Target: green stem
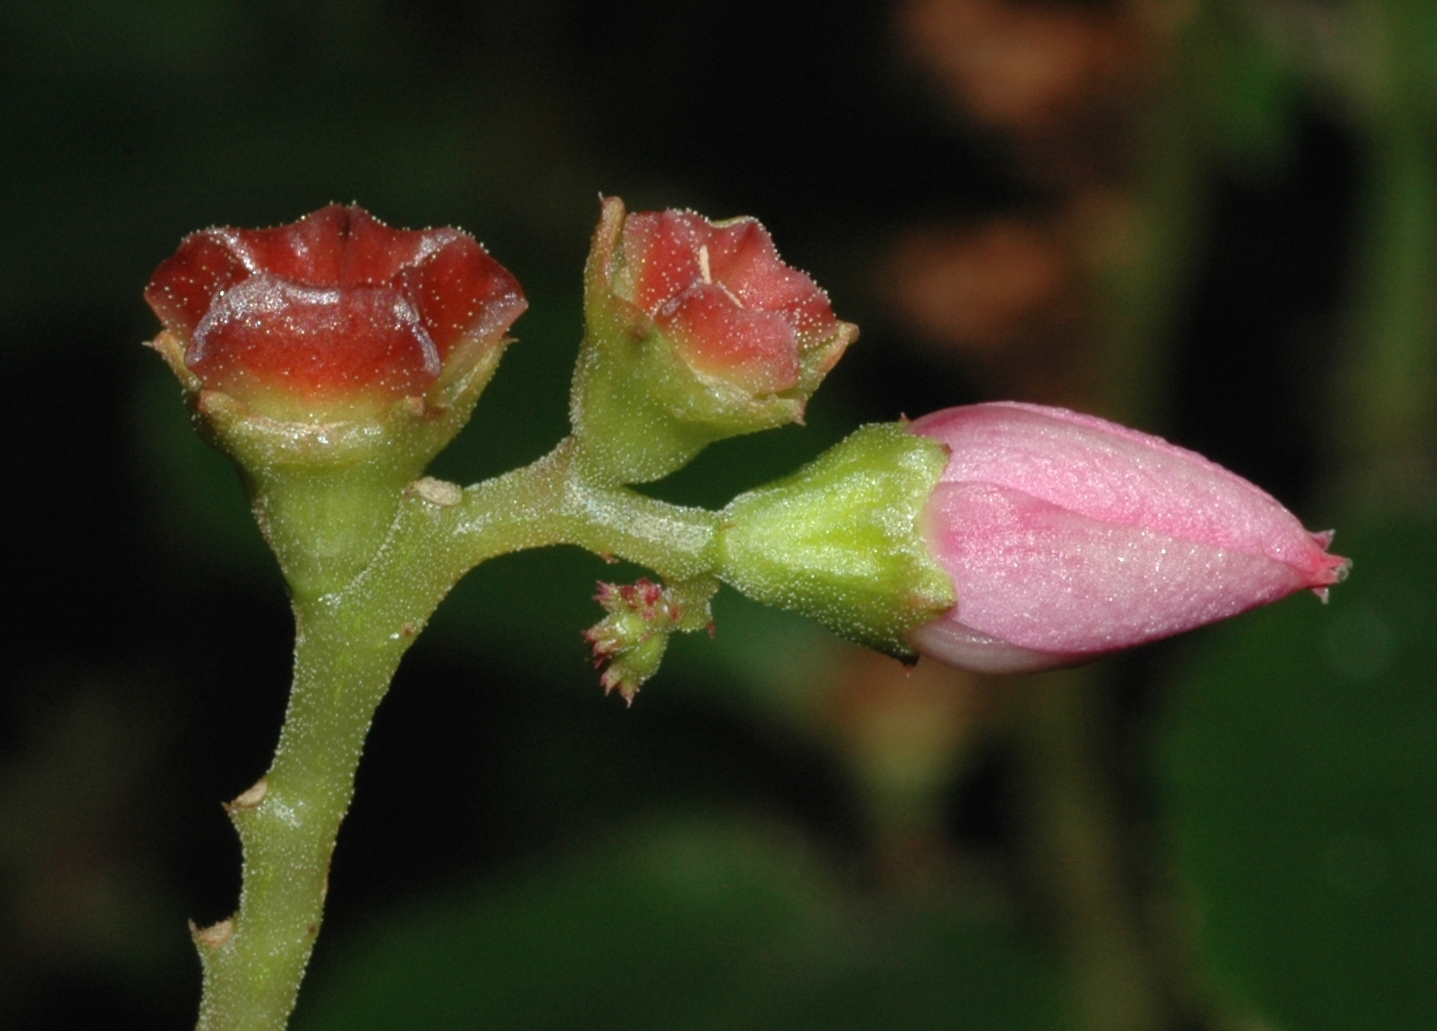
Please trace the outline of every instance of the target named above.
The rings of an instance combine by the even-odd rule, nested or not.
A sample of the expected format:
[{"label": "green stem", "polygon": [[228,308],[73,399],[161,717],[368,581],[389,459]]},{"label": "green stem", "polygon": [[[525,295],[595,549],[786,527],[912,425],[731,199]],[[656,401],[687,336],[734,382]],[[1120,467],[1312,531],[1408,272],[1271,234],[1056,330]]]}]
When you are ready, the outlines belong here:
[{"label": "green stem", "polygon": [[206,973],[199,1031],[279,1031],[285,1027],[321,923],[329,866],[338,830],[352,798],[355,773],[372,718],[403,655],[444,596],[467,571],[492,556],[563,542],[637,562],[674,581],[711,573],[718,516],[708,511],[665,504],[621,487],[596,487],[586,482],[574,464],[575,446],[568,440],[536,463],[464,490],[436,481],[420,481],[404,493],[388,537],[361,574],[335,593],[295,595],[297,631],[294,674],[289,706],[272,766],[262,780],[228,807],[245,853],[240,908],[233,918],[194,933]]},{"label": "green stem", "polygon": [[321,619],[299,610],[294,679],[289,707],[273,764],[263,780],[229,807],[245,853],[240,909],[231,920],[196,934],[206,977],[198,1027],[204,1031],[266,1031],[284,1028],[320,925],[334,838],[352,797],[354,775],[372,716],[385,692],[408,642],[392,640],[352,610]]},{"label": "green stem", "polygon": [[1342,442],[1353,478],[1352,493],[1370,503],[1400,504],[1421,489],[1435,439],[1433,390],[1437,390],[1437,307],[1432,300],[1437,274],[1437,150],[1420,128],[1391,118],[1374,133],[1368,191],[1361,291],[1343,404],[1339,409]]},{"label": "green stem", "polygon": [[1025,801],[1029,810],[1029,858],[1042,890],[1051,898],[1073,988],[1072,1026],[1080,1031],[1153,1031],[1171,1024],[1163,987],[1122,869],[1122,831],[1111,788],[1103,775],[1100,708],[1106,703],[1102,666],[1050,673],[1034,681],[1017,737],[1025,759]]}]

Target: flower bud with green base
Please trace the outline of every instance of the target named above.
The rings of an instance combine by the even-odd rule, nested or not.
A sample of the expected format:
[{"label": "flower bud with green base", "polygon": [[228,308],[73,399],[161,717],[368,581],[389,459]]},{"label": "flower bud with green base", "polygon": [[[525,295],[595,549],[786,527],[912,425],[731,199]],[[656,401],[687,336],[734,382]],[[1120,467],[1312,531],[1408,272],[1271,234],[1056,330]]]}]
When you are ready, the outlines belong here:
[{"label": "flower bud with green base", "polygon": [[586,338],[576,371],[571,402],[571,420],[587,473],[598,482],[635,483],[658,479],[683,466],[712,441],[801,421],[805,403],[857,334],[856,326],[836,320],[826,295],[807,275],[782,263],[764,226],[749,217],[713,222],[693,212],[672,211],[627,214],[621,199],[606,198],[585,271]]},{"label": "flower bud with green base", "polygon": [[358,207],[332,205],[288,225],[264,230],[213,229],[193,234],[156,271],[145,294],[165,329],[152,343],[179,376],[203,433],[240,465],[261,525],[297,594],[331,591],[357,574],[383,538],[404,487],[464,425],[508,342],[505,332],[527,305],[517,281],[471,237],[455,229],[416,231],[389,228]]},{"label": "flower bud with green base", "polygon": [[1309,588],[1325,600],[1328,587],[1344,579],[1351,562],[1327,551],[1333,535],[1306,531],[1295,516],[1259,488],[1195,453],[1092,416],[1030,404],[1000,402],[947,409],[907,424],[867,426],[793,476],[739,497],[723,512],[720,577],[756,600],[809,615],[845,636],[908,660],[919,653],[951,666],[986,673],[1029,672],[1071,665],[1213,622]]},{"label": "flower bud with green base", "polygon": [[722,513],[719,577],[756,601],[810,616],[842,636],[909,662],[917,658],[907,635],[950,609],[956,601],[950,576],[930,553],[920,522],[924,509],[949,460],[942,443],[908,433],[902,423],[867,425],[793,475],[737,497]]}]

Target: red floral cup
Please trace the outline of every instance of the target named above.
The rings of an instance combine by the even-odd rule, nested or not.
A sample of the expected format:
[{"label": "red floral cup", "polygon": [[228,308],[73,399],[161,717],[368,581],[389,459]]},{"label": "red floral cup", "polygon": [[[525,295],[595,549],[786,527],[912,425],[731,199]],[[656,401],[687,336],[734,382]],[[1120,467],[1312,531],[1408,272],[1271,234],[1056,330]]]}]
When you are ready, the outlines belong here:
[{"label": "red floral cup", "polygon": [[527,306],[518,282],[472,238],[454,228],[418,231],[389,228],[358,207],[330,205],[290,225],[258,230],[222,228],[193,233],[156,271],[145,294],[165,329],[152,343],[179,377],[208,436],[244,469],[252,506],[296,597],[315,596],[350,583],[384,541],[405,488],[464,425],[508,342],[506,331]]},{"label": "red floral cup", "polygon": [[826,294],[806,274],[783,263],[763,225],[749,217],[713,222],[696,213],[676,210],[627,214],[619,198],[606,198],[586,270],[586,345],[576,376],[572,408],[575,431],[591,461],[602,473],[624,482],[639,482],[667,475],[715,440],[801,421],[806,401],[857,336],[857,327],[836,319]]},{"label": "red floral cup", "polygon": [[254,230],[221,228],[192,233],[154,273],[145,296],[166,330],[155,343],[190,389],[225,393],[258,415],[284,421],[319,423],[374,418],[404,398],[441,405],[494,367],[510,326],[527,306],[518,282],[468,234],[448,228],[419,231],[389,228],[358,207],[331,205],[286,226]]},{"label": "red floral cup", "polygon": [[611,288],[640,310],[673,342],[675,352],[700,378],[721,381],[756,397],[793,392],[807,396],[838,360],[855,335],[835,318],[828,297],[807,274],[789,267],[779,257],[768,231],[755,219],[743,217],[715,223],[693,212],[673,210],[632,214],[623,221],[621,263],[611,264]]}]

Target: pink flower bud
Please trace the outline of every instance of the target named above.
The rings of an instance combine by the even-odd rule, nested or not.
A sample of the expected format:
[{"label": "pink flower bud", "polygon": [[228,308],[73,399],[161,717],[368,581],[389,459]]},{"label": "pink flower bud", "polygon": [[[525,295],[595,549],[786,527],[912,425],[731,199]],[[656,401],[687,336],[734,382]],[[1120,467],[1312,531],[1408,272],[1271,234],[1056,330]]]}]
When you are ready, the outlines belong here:
[{"label": "pink flower bud", "polygon": [[1351,562],[1326,552],[1332,533],[1308,533],[1291,513],[1258,487],[1193,452],[1098,418],[1055,408],[1006,402],[946,409],[913,422],[909,431],[940,441],[950,448],[949,462],[924,511],[922,529],[931,551],[951,576],[958,601],[950,611],[908,635],[914,649],[943,663],[984,672],[1023,672],[1071,664],[1218,620],[1310,587],[1325,600],[1327,586],[1343,579]]},{"label": "pink flower bud", "polygon": [[304,422],[371,417],[402,398],[426,398],[463,378],[501,346],[506,330],[528,305],[516,280],[469,235],[451,228],[418,231],[389,228],[358,207],[331,205],[288,225],[262,230],[213,229],[191,234],[155,272],[145,296],[167,330],[156,344],[191,387],[226,393],[262,416]]},{"label": "pink flower bud", "polygon": [[694,212],[672,210],[632,214],[625,219],[622,236],[623,268],[615,287],[660,327],[695,371],[727,381],[753,395],[775,394],[798,389],[804,380],[815,383],[833,367],[855,334],[834,316],[828,297],[807,274],[789,267],[779,258],[768,231],[756,220],[747,216],[715,223]]}]

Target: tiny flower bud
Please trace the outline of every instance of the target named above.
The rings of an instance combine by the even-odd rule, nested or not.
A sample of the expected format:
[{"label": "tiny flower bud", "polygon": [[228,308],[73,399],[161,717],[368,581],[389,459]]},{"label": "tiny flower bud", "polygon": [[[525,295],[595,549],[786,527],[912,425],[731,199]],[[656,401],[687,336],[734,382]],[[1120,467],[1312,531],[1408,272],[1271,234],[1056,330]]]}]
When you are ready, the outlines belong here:
[{"label": "tiny flower bud", "polygon": [[583,634],[591,645],[596,664],[608,666],[600,680],[606,694],[617,688],[627,703],[631,704],[641,685],[657,672],[665,651],[669,635],[683,626],[683,605],[672,592],[642,577],[634,584],[622,585],[600,582],[595,598],[610,615]]},{"label": "tiny flower bud", "polygon": [[983,672],[1021,672],[1071,664],[1218,620],[1310,587],[1325,600],[1327,586],[1343,579],[1351,562],[1326,552],[1332,533],[1309,533],[1275,498],[1198,454],[1092,416],[1034,405],[1005,402],[946,409],[913,422],[909,432],[948,445],[951,457],[924,510],[922,527],[932,553],[951,576],[958,603],[945,614],[907,635],[915,650],[947,664]]},{"label": "tiny flower bud", "polygon": [[575,380],[570,416],[592,473],[619,482],[645,482],[669,474],[715,440],[801,421],[805,402],[857,335],[857,327],[835,319],[826,294],[805,274],[782,263],[764,226],[749,217],[713,222],[693,212],[669,211],[626,215],[622,200],[607,198],[586,269],[586,339]]}]

